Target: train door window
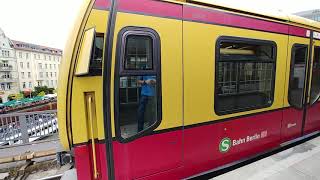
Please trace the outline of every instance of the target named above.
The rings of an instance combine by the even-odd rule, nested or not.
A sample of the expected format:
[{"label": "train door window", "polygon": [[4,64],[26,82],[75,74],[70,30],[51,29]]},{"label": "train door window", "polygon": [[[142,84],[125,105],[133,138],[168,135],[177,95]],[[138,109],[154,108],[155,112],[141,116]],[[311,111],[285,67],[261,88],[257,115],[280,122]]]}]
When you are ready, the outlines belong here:
[{"label": "train door window", "polygon": [[97,33],[94,40],[93,51],[93,56],[90,62],[90,64],[89,71],[91,75],[102,75],[102,60],[103,52],[104,38],[104,34],[102,33]]},{"label": "train door window", "polygon": [[314,50],[314,56],[312,70],[311,91],[310,94],[310,103],[313,104],[319,99],[320,95],[320,47],[315,47]]},{"label": "train door window", "polygon": [[275,74],[276,45],[274,42],[230,37],[220,37],[217,43],[216,56],[216,73],[215,78],[216,82],[215,91],[215,110],[218,115],[228,114],[238,112],[267,107],[271,106],[273,101]]},{"label": "train door window", "polygon": [[306,45],[294,45],[292,52],[291,66],[290,75],[289,87],[288,96],[288,100],[290,104],[291,105],[298,108],[302,108],[303,104],[303,98],[305,82],[306,66],[307,59],[308,53],[308,46]]},{"label": "train door window", "polygon": [[115,96],[116,98],[115,117],[117,125],[117,135],[121,141],[129,141],[155,129],[160,124],[161,104],[160,71],[160,39],[156,32],[147,28],[140,28],[128,27],[130,28],[125,28],[118,34],[118,42],[117,65],[115,87],[117,88]]}]

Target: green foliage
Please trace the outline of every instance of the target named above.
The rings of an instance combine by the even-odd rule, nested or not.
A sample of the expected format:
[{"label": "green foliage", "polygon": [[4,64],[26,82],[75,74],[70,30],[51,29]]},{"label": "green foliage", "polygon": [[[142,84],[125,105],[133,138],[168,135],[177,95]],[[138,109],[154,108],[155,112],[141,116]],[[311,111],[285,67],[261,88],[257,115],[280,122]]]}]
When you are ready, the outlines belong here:
[{"label": "green foliage", "polygon": [[12,100],[16,100],[17,96],[17,94],[9,94],[8,96],[8,100],[11,101]]},{"label": "green foliage", "polygon": [[54,90],[54,88],[49,88],[46,86],[39,86],[35,87],[35,89],[32,93],[33,98],[35,96],[39,96],[40,92],[43,97],[45,94],[53,94]]}]

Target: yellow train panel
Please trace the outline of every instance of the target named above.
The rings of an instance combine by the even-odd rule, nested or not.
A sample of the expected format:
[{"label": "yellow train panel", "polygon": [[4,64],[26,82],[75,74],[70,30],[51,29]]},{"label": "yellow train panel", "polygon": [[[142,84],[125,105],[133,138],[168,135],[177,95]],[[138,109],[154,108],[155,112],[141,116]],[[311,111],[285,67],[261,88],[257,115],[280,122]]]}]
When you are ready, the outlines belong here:
[{"label": "yellow train panel", "polygon": [[[160,37],[161,47],[161,63],[162,97],[162,121],[160,125],[156,130],[166,129],[176,127],[182,126],[182,79],[182,21],[178,20],[148,16],[124,13],[119,12],[117,15],[117,18],[115,30],[115,37],[117,37],[118,32],[124,27],[129,26],[144,27],[148,27],[154,29],[158,33]],[[115,112],[113,107],[114,101],[114,88],[112,83],[111,88],[111,106],[112,104],[111,112]],[[116,39],[114,43],[112,67],[115,65],[116,43]],[[115,81],[114,80],[114,68],[112,70],[111,82]],[[114,117],[112,113],[112,122],[114,125]],[[114,131],[113,134],[114,137]]]},{"label": "yellow train panel", "polygon": [[[96,119],[97,128],[94,131],[94,137],[100,140],[105,139],[104,129],[103,108],[103,96],[102,89],[103,83],[102,76],[91,76],[89,77],[74,77],[73,81],[72,98],[72,123],[73,143],[76,144],[85,142],[89,141],[90,137],[89,138],[90,131],[89,131],[87,115],[86,114],[85,93],[90,92],[94,92],[95,95]],[[110,12],[100,10],[92,9],[86,25],[85,29],[95,27],[97,33],[105,33],[107,26],[107,20]]]},{"label": "yellow train panel", "polygon": [[[284,84],[285,76],[284,71],[286,67],[287,50],[288,36],[277,34],[250,30],[213,25],[190,22],[184,22],[184,85],[185,92],[184,97],[185,119],[185,125],[189,125],[238,116],[260,112],[279,108],[283,107]],[[274,100],[271,107],[220,116],[216,115],[214,108],[215,64],[215,51],[217,39],[222,36],[230,36],[272,41],[277,44],[276,71],[275,79]]]}]

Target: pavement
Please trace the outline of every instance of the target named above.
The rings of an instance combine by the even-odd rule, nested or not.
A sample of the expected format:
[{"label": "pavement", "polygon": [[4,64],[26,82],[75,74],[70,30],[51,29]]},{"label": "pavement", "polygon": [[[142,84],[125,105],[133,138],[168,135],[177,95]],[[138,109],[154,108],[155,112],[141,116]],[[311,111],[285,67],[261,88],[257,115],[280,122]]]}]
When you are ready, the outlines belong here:
[{"label": "pavement", "polygon": [[214,180],[320,180],[320,136],[304,143],[294,147],[273,155],[250,164],[221,175],[211,179]]},{"label": "pavement", "polygon": [[[55,149],[60,150],[61,146],[61,145],[57,137],[57,135],[42,139],[44,140],[40,141],[22,145],[2,146],[0,146],[0,159],[2,158],[14,156],[21,155],[27,152],[31,152],[46,151]],[[0,170],[10,168],[22,165],[26,164],[25,163],[25,161],[18,161],[16,162],[6,163],[0,164]],[[33,161],[38,162],[55,159],[57,157],[54,155],[50,156],[38,158],[33,159]]]},{"label": "pavement", "polygon": [[38,143],[34,143],[21,146],[20,145],[11,147],[10,146],[6,147],[1,147],[0,150],[0,158],[8,157],[23,154],[26,152],[43,151],[55,149],[57,149],[58,146],[59,148],[59,140],[50,140],[52,141],[47,141]]}]

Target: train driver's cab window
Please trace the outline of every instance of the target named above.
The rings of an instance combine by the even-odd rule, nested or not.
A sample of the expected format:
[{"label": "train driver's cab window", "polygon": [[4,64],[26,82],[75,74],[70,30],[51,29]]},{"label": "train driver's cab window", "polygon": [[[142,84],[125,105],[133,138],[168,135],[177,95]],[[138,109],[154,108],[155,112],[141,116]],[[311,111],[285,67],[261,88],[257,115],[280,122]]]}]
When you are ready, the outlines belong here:
[{"label": "train driver's cab window", "polygon": [[276,45],[272,42],[266,41],[237,38],[229,37],[221,37],[217,43],[216,71],[215,100],[215,110],[218,115],[228,114],[262,108],[271,106],[273,101],[275,74]]},{"label": "train driver's cab window", "polygon": [[312,69],[312,73],[311,90],[310,99],[310,103],[313,104],[319,99],[320,95],[320,47],[315,47],[314,50],[314,56]]},{"label": "train driver's cab window", "polygon": [[289,87],[288,96],[288,100],[290,104],[291,105],[298,108],[302,108],[303,104],[303,95],[304,93],[305,81],[306,65],[308,53],[308,46],[306,45],[294,45],[292,52],[291,66],[290,75]]},{"label": "train driver's cab window", "polygon": [[97,33],[95,32],[95,28],[90,28],[85,31],[82,38],[78,55],[78,59],[76,69],[75,75],[80,76],[97,76],[102,75],[102,61],[104,37],[103,34]]},{"label": "train driver's cab window", "polygon": [[94,40],[93,49],[93,54],[92,58],[90,62],[89,71],[91,75],[102,75],[102,66],[103,52],[104,38],[104,34],[100,33],[97,33]]},{"label": "train driver's cab window", "polygon": [[118,59],[119,67],[118,94],[118,113],[116,113],[118,125],[118,136],[120,135],[122,139],[128,139],[153,129],[157,126],[159,119],[160,111],[159,113],[160,99],[160,70],[158,66],[160,60],[159,51],[159,41],[154,31],[126,31],[126,32],[122,32],[118,42],[122,42],[120,59]]}]

